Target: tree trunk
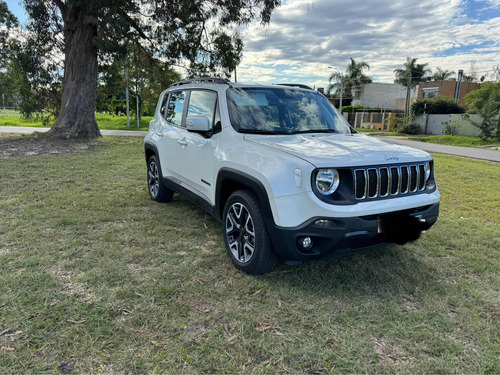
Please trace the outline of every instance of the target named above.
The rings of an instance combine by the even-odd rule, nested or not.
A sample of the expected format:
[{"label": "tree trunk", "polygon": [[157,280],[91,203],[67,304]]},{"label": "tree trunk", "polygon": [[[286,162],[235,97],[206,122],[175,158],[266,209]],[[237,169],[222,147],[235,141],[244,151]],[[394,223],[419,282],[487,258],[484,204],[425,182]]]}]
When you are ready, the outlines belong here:
[{"label": "tree trunk", "polygon": [[95,110],[97,90],[98,63],[97,58],[97,50],[93,43],[93,39],[97,33],[97,28],[91,17],[84,17],[80,9],[68,10],[67,14],[72,16],[65,17],[65,30],[64,35],[65,51],[65,66],[60,113],[50,132],[58,138],[95,138],[101,136],[95,117]]}]

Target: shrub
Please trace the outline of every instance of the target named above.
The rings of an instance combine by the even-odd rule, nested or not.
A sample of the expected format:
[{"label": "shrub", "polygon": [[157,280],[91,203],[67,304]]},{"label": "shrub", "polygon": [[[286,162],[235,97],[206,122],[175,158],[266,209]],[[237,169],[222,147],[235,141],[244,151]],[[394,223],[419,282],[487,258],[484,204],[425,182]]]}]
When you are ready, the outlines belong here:
[{"label": "shrub", "polygon": [[411,111],[414,116],[420,115],[425,113],[428,114],[461,114],[465,112],[465,109],[458,105],[453,99],[441,97],[430,99],[420,99],[413,103],[411,107]]},{"label": "shrub", "polygon": [[411,122],[410,123],[404,124],[401,125],[396,128],[396,131],[402,133],[406,134],[413,135],[419,134],[420,130],[420,126],[418,124]]}]

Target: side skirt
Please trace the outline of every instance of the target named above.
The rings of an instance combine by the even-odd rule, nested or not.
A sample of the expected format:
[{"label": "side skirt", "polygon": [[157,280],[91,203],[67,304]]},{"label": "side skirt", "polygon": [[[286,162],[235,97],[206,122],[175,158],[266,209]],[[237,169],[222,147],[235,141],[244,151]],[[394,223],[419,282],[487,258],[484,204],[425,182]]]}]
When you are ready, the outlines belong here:
[{"label": "side skirt", "polygon": [[188,199],[189,200],[194,203],[219,221],[221,221],[215,206],[210,203],[207,197],[200,193],[196,192],[178,179],[171,177],[163,177],[163,182],[165,186]]}]

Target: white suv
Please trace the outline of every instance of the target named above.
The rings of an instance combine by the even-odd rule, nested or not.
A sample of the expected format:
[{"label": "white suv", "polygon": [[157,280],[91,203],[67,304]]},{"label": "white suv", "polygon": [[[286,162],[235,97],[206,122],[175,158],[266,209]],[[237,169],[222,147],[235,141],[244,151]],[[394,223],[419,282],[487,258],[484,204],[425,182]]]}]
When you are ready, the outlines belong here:
[{"label": "white suv", "polygon": [[390,144],[355,132],[322,94],[306,88],[283,85],[251,85],[231,83],[218,78],[199,78],[175,83],[162,93],[144,144],[148,171],[147,179],[151,199],[160,202],[170,202],[175,191],[187,197],[222,222],[224,239],[228,254],[236,267],[248,273],[257,274],[271,271],[280,259],[290,262],[300,262],[328,256],[338,256],[389,242],[404,243],[415,239],[437,221],[440,197],[434,178],[432,157],[426,152],[399,145]]}]

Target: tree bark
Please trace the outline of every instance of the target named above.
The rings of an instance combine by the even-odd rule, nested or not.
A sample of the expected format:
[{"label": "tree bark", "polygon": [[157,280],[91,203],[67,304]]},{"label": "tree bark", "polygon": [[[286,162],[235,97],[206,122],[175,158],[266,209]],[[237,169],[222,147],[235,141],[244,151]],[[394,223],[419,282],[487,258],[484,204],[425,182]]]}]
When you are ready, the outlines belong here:
[{"label": "tree bark", "polygon": [[69,17],[64,17],[65,29],[64,33],[65,55],[63,87],[60,113],[50,132],[58,138],[95,138],[101,136],[95,117],[95,108],[97,92],[98,63],[97,58],[97,50],[92,40],[97,34],[97,26],[81,13],[81,9],[68,9]]}]

